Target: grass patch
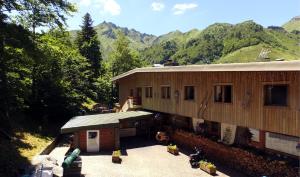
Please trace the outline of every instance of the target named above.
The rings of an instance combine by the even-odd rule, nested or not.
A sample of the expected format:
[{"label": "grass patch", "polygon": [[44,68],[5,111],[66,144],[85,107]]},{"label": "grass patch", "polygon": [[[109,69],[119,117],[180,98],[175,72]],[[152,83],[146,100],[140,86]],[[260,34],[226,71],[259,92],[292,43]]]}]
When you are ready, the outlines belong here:
[{"label": "grass patch", "polygon": [[20,141],[24,142],[22,143],[29,145],[26,147],[19,147],[18,150],[20,153],[20,155],[26,158],[30,161],[31,161],[33,157],[42,151],[50,142],[54,140],[52,137],[42,136],[38,134],[34,133],[24,132],[16,132],[16,137],[20,137]]},{"label": "grass patch", "polygon": [[10,177],[21,176],[25,171],[31,164],[32,158],[43,150],[53,139],[52,137],[42,136],[36,133],[26,132],[27,131],[20,132],[22,131],[18,131],[13,134],[14,139],[10,140],[0,137],[0,176]]}]

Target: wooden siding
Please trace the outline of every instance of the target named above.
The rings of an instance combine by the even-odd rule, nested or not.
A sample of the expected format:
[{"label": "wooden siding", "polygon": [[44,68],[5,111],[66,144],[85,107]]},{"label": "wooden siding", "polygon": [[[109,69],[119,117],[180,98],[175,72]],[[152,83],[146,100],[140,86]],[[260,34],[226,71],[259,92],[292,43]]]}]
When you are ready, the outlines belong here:
[{"label": "wooden siding", "polygon": [[[190,117],[201,118],[208,120],[238,125],[267,131],[280,133],[289,135],[300,136],[300,72],[295,71],[285,72],[265,72],[196,72],[140,73],[136,73],[118,80],[119,86],[119,97],[121,106],[125,102],[130,93],[130,88],[136,92],[136,87],[142,87],[142,107],[145,109]],[[263,86],[266,84],[276,84],[284,83],[289,85],[288,92],[288,106],[284,107],[280,107],[264,106],[264,101]],[[214,86],[219,84],[228,84],[232,85],[232,103],[214,103]],[[190,101],[184,100],[184,86],[195,86],[195,100]],[[171,99],[161,99],[161,86],[166,85],[171,86]],[[145,98],[145,86],[153,86],[153,98]],[[180,94],[176,100],[176,92]]]}]

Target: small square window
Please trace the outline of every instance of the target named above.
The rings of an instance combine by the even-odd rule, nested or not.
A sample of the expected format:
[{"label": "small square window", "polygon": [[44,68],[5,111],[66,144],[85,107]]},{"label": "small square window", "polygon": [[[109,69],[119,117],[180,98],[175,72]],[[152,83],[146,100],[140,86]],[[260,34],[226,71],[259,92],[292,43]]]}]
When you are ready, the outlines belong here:
[{"label": "small square window", "polygon": [[169,86],[162,86],[161,89],[161,98],[164,99],[170,99],[170,94],[171,96],[170,91],[171,90]]},{"label": "small square window", "polygon": [[145,97],[148,98],[152,98],[152,87],[145,87]]},{"label": "small square window", "polygon": [[184,89],[185,96],[184,99],[187,100],[194,100],[195,95],[194,90],[194,86],[185,86]]},{"label": "small square window", "polygon": [[268,106],[287,106],[288,102],[288,85],[265,85],[264,88],[264,97],[265,105]]},{"label": "small square window", "polygon": [[96,138],[98,133],[96,132],[88,132],[88,138],[91,139],[95,139]]},{"label": "small square window", "polygon": [[216,102],[231,103],[232,101],[232,86],[230,85],[218,85],[214,86],[214,101]]}]

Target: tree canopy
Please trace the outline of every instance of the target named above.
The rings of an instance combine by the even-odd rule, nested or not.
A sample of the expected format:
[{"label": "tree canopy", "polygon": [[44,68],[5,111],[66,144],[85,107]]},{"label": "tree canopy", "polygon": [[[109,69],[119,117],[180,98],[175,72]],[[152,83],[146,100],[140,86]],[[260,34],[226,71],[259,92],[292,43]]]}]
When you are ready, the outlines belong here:
[{"label": "tree canopy", "polygon": [[123,73],[135,68],[143,66],[143,63],[138,56],[138,53],[130,49],[129,45],[129,41],[126,37],[122,32],[118,32],[118,37],[115,43],[115,47],[111,55],[112,65],[112,72],[113,76],[115,76]]}]

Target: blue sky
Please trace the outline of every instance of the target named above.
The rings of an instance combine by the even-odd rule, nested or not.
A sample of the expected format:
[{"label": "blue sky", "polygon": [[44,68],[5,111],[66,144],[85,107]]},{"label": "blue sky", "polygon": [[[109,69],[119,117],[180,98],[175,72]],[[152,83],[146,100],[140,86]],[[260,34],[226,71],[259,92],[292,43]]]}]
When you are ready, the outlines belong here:
[{"label": "blue sky", "polygon": [[209,25],[216,22],[237,23],[247,20],[252,20],[266,27],[272,25],[280,26],[292,18],[292,17],[300,15],[300,0],[215,0],[130,0],[70,0],[77,4],[78,12],[74,13],[73,17],[69,17],[68,21],[69,29],[78,29],[82,22],[82,17],[87,11],[91,14],[95,26],[103,21],[112,22],[119,26],[124,27],[133,28],[141,32],[157,35],[165,34],[171,31],[178,30],[185,32],[194,28],[203,29]]}]

